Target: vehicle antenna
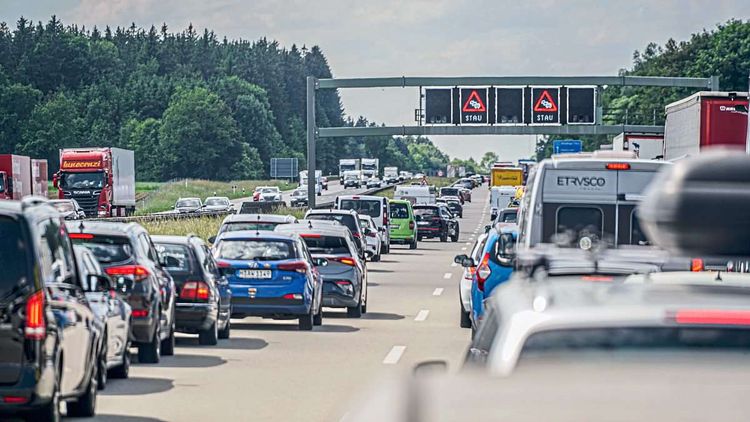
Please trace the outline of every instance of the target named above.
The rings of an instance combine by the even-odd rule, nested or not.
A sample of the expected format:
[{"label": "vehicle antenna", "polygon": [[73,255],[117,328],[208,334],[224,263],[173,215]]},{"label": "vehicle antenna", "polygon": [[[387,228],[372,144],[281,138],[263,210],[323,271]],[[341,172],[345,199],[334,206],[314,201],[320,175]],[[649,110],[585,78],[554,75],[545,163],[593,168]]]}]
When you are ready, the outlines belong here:
[{"label": "vehicle antenna", "polygon": [[721,271],[717,271],[715,281],[723,281],[723,279],[721,277]]},{"label": "vehicle antenna", "polygon": [[309,221],[308,222],[308,228],[311,229],[313,228],[311,220]]},{"label": "vehicle antenna", "polygon": [[80,232],[83,233],[84,229],[85,229],[84,225],[85,224],[81,221],[79,225],[79,227],[78,227]]}]

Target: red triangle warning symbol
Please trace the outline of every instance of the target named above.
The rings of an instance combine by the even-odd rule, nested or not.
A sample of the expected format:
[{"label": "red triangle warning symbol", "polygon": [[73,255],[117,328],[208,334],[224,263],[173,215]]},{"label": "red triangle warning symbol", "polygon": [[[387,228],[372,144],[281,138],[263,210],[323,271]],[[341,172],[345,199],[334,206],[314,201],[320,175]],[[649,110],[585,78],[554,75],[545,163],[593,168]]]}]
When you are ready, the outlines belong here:
[{"label": "red triangle warning symbol", "polygon": [[550,94],[548,90],[544,90],[534,106],[533,111],[538,112],[557,112],[558,110],[557,105]]},{"label": "red triangle warning symbol", "polygon": [[462,111],[465,112],[486,112],[486,108],[484,103],[476,90],[472,90],[472,91],[467,100],[463,106]]}]

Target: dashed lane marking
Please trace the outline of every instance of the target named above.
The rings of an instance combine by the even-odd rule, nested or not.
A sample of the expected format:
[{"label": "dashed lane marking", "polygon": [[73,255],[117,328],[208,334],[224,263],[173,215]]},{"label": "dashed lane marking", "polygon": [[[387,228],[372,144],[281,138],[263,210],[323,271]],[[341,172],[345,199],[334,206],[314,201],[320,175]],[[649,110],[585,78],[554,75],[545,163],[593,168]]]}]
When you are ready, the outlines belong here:
[{"label": "dashed lane marking", "polygon": [[424,321],[426,320],[428,316],[430,311],[428,310],[420,310],[416,316],[414,320],[415,321],[419,322]]},{"label": "dashed lane marking", "polygon": [[433,296],[439,296],[443,294],[444,288],[435,288],[435,290],[433,292]]},{"label": "dashed lane marking", "polygon": [[452,277],[452,273],[448,272],[444,274],[444,279],[450,279]]},{"label": "dashed lane marking", "polygon": [[394,345],[384,359],[382,364],[397,364],[406,349],[406,346],[400,345]]}]

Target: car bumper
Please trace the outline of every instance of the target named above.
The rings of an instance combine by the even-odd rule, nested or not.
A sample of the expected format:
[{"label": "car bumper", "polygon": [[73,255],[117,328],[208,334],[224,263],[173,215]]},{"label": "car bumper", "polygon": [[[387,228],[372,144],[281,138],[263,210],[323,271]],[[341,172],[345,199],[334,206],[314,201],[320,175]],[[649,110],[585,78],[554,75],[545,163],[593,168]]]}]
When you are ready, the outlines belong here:
[{"label": "car bumper", "polygon": [[189,333],[193,333],[199,330],[207,330],[216,320],[217,311],[216,305],[204,303],[177,303],[175,309],[175,323],[177,331]]},{"label": "car bumper", "polygon": [[27,402],[16,404],[11,404],[0,401],[0,415],[15,414],[35,409],[39,406],[49,403],[52,397],[55,381],[55,370],[53,362],[48,362],[44,367],[40,368],[35,365],[27,365],[21,371],[18,381],[13,385],[4,386],[0,387],[0,396],[5,397],[13,396],[27,398]]},{"label": "car bumper", "polygon": [[419,236],[428,238],[431,237],[437,237],[441,236],[442,230],[438,228],[429,228],[431,227],[419,228],[419,226],[417,231]]},{"label": "car bumper", "polygon": [[330,307],[353,307],[357,305],[358,301],[356,298],[359,292],[359,287],[352,283],[352,290],[350,292],[332,282],[324,282],[323,287],[323,296],[322,300],[323,306]]},{"label": "car bumper", "polygon": [[131,332],[130,339],[135,343],[148,343],[152,341],[156,326],[156,320],[151,316],[144,318],[133,318],[131,324]]},{"label": "car bumper", "polygon": [[406,234],[402,233],[390,232],[390,244],[407,244],[412,243],[415,236],[414,232],[410,232]]},{"label": "car bumper", "polygon": [[298,299],[270,298],[266,298],[232,297],[232,317],[257,316],[275,318],[294,317],[309,314],[312,300]]}]

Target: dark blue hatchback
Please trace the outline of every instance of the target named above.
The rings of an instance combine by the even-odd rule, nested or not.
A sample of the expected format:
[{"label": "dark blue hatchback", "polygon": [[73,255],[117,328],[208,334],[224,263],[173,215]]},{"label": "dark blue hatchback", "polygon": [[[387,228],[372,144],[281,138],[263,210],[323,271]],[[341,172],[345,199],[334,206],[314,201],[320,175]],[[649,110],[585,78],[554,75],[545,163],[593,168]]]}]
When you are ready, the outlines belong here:
[{"label": "dark blue hatchback", "polygon": [[256,316],[278,319],[299,319],[299,330],[311,330],[313,326],[322,324],[322,281],[305,244],[298,235],[250,231],[226,232],[220,235],[214,248],[214,255],[221,270],[228,280],[232,295],[232,317]]}]

